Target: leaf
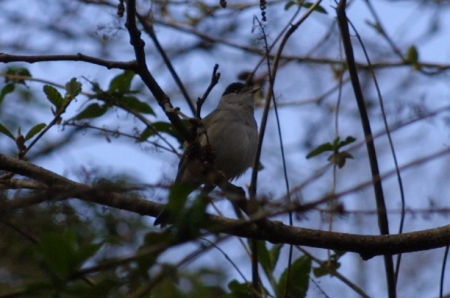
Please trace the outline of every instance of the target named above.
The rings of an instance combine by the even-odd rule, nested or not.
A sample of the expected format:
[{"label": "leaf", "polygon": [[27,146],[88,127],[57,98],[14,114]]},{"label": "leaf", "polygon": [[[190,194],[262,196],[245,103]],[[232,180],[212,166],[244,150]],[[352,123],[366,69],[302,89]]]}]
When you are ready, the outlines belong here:
[{"label": "leaf", "polygon": [[13,140],[15,141],[15,138],[9,130],[4,126],[0,123],[0,133],[1,133],[9,137]]},{"label": "leaf", "polygon": [[353,159],[353,156],[349,153],[347,151],[343,151],[341,152],[337,152],[331,155],[328,159],[331,162],[337,165],[338,165],[339,168],[342,168],[345,164],[347,159]]},{"label": "leaf", "polygon": [[369,26],[376,30],[377,33],[382,34],[383,32],[382,28],[378,23],[374,23],[368,20],[365,20],[365,23]]},{"label": "leaf", "polygon": [[119,102],[126,107],[136,112],[155,115],[154,111],[153,110],[147,103],[139,101],[136,97],[132,96],[124,96],[119,99]]},{"label": "leaf", "polygon": [[[305,297],[309,286],[309,274],[311,270],[311,259],[306,256],[302,256],[293,262],[291,266],[286,268],[282,274],[278,283],[277,289],[277,297],[296,298],[300,298]],[[287,283],[288,270],[290,270],[289,275],[290,280]]]},{"label": "leaf", "polygon": [[290,1],[286,3],[284,9],[287,10],[291,7],[296,4],[294,1]]},{"label": "leaf", "polygon": [[79,247],[75,233],[71,231],[67,231],[63,233],[55,233],[55,232],[44,234],[39,245],[39,250],[43,256],[48,269],[50,269],[50,274],[53,275],[56,273],[58,277],[65,279],[69,277],[77,270],[102,247],[103,242],[89,244],[83,247]]},{"label": "leaf", "polygon": [[339,267],[340,269],[341,263],[337,260],[347,252],[344,251],[335,251],[334,253],[330,255],[328,259],[322,263],[320,267],[315,267],[313,270],[314,275],[317,277],[321,277],[321,276],[330,274],[330,270],[335,272]]},{"label": "leaf", "polygon": [[170,187],[169,200],[166,207],[169,213],[173,215],[174,214],[178,214],[184,207],[187,201],[188,194],[189,195],[192,191],[192,187],[189,187],[189,186],[182,183],[176,183]]},{"label": "leaf", "polygon": [[231,292],[230,294],[232,295],[225,295],[225,297],[242,298],[249,298],[254,297],[251,285],[248,283],[240,283],[236,280],[232,280],[228,285],[228,289],[229,288]]},{"label": "leaf", "polygon": [[165,122],[156,122],[151,125],[151,126],[146,128],[141,134],[137,140],[137,142],[143,142],[147,140],[150,137],[156,134],[156,132],[163,132],[168,134],[172,136],[178,140],[181,144],[185,141],[184,140],[175,129],[171,123]]},{"label": "leaf", "polygon": [[169,200],[167,204],[168,208],[174,210],[172,211],[177,211],[181,210],[184,206],[187,199],[187,197],[190,193],[191,192],[191,188],[186,185],[182,183],[175,183],[170,187]]},{"label": "leaf", "polygon": [[419,60],[419,54],[417,48],[413,45],[409,47],[407,53],[407,60],[412,64],[413,68],[413,69],[418,70],[420,69]]},{"label": "leaf", "polygon": [[25,141],[30,139],[42,130],[47,125],[44,123],[40,123],[31,128],[28,132],[25,137]]},{"label": "leaf", "polygon": [[283,244],[274,244],[270,251],[270,255],[272,264],[272,271],[274,270],[278,260],[281,249],[283,246]]},{"label": "leaf", "polygon": [[93,82],[89,81],[89,82],[91,85],[91,90],[96,93],[105,92],[100,88],[100,84],[97,82]]},{"label": "leaf", "polygon": [[125,70],[122,74],[117,75],[116,77],[111,80],[110,85],[108,91],[111,93],[118,92],[123,94],[128,92],[129,91],[130,91],[131,82],[135,74],[133,71],[129,70]]},{"label": "leaf", "polygon": [[[27,77],[31,77],[31,74],[28,69],[21,67],[17,67],[19,68],[9,68],[6,70],[6,74],[9,75],[20,76]],[[26,85],[25,80],[23,79],[18,79],[10,78],[6,77],[5,80],[6,83],[10,82],[15,83]]]},{"label": "leaf", "polygon": [[419,54],[416,47],[413,45],[409,47],[407,53],[407,57],[408,61],[412,63],[416,63],[418,62]]},{"label": "leaf", "polygon": [[81,248],[82,249],[77,250],[75,259],[76,263],[76,266],[79,267],[83,264],[90,258],[102,247],[104,243],[100,242],[101,243],[92,243]]},{"label": "leaf", "polygon": [[[175,238],[175,242],[187,240],[197,238],[200,234],[200,230],[203,225],[207,219],[206,209],[210,201],[203,196],[205,195],[199,194],[187,208],[183,208],[178,210],[175,214],[173,224],[177,231]],[[181,193],[175,200],[177,201],[177,207],[180,207],[182,203],[186,205],[186,198],[193,190],[190,185],[182,185]],[[174,198],[169,199],[169,206],[174,199]],[[171,206],[167,207],[171,209]]]},{"label": "leaf", "polygon": [[163,132],[168,134],[174,137],[175,138],[182,144],[184,143],[184,140],[178,132],[171,123],[165,122],[154,122],[152,126],[159,132]]},{"label": "leaf", "polygon": [[155,130],[151,127],[147,126],[144,130],[140,135],[136,141],[138,142],[142,142],[146,141],[149,137],[155,134]]},{"label": "leaf", "polygon": [[85,109],[73,118],[74,120],[78,120],[90,118],[96,118],[101,116],[107,112],[108,107],[105,105],[100,106],[99,104],[95,103],[94,103],[85,108]]},{"label": "leaf", "polygon": [[65,84],[66,93],[67,91],[66,97],[70,97],[72,99],[79,95],[82,89],[82,84],[79,82],[77,82],[76,78],[72,78],[69,82]]},{"label": "leaf", "polygon": [[320,145],[314,149],[310,152],[308,154],[306,157],[308,159],[318,155],[327,151],[333,151],[333,147],[330,143],[327,143]]},{"label": "leaf", "polygon": [[[267,276],[272,276],[273,272],[272,271],[273,266],[272,261],[270,257],[269,251],[267,250],[265,241],[261,240],[256,240],[257,244],[258,260],[261,265],[263,268]],[[250,239],[249,238],[249,243],[252,244],[254,240]]]},{"label": "leaf", "polygon": [[[262,267],[263,267],[264,271],[269,279],[274,276],[273,275],[276,264],[278,260],[279,254],[283,244],[279,244],[273,245],[273,246],[269,251],[266,246],[266,242],[261,240],[257,240],[258,256],[258,260]],[[252,242],[253,241],[249,240],[249,245],[252,246]]]},{"label": "leaf", "polygon": [[340,263],[334,260],[328,260],[321,263],[323,264],[319,267],[315,267],[312,271],[315,277],[320,277],[331,274],[329,273],[331,272],[335,272],[341,265]]},{"label": "leaf", "polygon": [[[318,5],[314,8],[314,11],[325,14],[327,14],[327,12],[322,6]],[[307,2],[309,3],[305,3],[304,2],[303,7],[308,8],[308,9],[314,5],[314,3]]]},{"label": "leaf", "polygon": [[43,236],[39,245],[39,249],[44,256],[46,263],[50,269],[62,277],[65,278],[69,277],[77,268],[76,252],[78,248],[75,235],[69,231],[64,233],[49,233]]},{"label": "leaf", "polygon": [[60,109],[63,105],[64,101],[61,94],[52,86],[48,85],[44,85],[43,90],[46,95],[48,100],[56,107],[56,111],[59,111]]},{"label": "leaf", "polygon": [[0,93],[0,105],[4,99],[6,95],[13,92],[15,88],[15,85],[12,83],[7,83],[2,89]]},{"label": "leaf", "polygon": [[[325,143],[320,145],[314,149],[309,153],[308,154],[306,158],[308,159],[315,156],[328,151],[332,151],[333,153],[328,159],[339,165],[342,160],[342,158],[344,158],[343,163],[341,167],[345,164],[345,158],[354,158],[350,155],[352,154],[347,153],[340,155],[339,149],[344,146],[348,145],[356,140],[353,136],[349,136],[343,141],[342,142],[339,136],[334,139],[332,143]],[[340,162],[337,161],[340,160]]]},{"label": "leaf", "polygon": [[347,145],[356,141],[356,138],[352,137],[353,136],[348,136],[346,139],[339,144],[339,147],[343,147],[343,146]]}]

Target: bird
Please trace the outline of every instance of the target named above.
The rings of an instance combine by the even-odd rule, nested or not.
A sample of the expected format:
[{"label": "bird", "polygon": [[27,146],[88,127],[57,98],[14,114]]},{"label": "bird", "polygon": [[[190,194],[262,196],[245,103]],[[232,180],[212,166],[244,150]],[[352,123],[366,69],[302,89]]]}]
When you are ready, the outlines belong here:
[{"label": "bird", "polygon": [[[230,181],[239,177],[253,164],[257,149],[258,137],[258,128],[254,116],[254,95],[259,89],[240,82],[236,82],[229,85],[225,90],[216,108],[209,114],[201,120],[202,133],[198,133],[197,145],[198,143],[202,149],[209,148],[213,148],[213,168],[222,173],[226,180]],[[208,182],[202,162],[199,158],[193,158],[188,149],[190,147],[185,145],[185,150],[179,163],[175,183],[181,183],[189,186],[192,191],[204,184],[202,193],[208,193],[213,190],[215,186]],[[154,221],[154,226],[161,225],[163,228],[172,218],[164,208]]]}]

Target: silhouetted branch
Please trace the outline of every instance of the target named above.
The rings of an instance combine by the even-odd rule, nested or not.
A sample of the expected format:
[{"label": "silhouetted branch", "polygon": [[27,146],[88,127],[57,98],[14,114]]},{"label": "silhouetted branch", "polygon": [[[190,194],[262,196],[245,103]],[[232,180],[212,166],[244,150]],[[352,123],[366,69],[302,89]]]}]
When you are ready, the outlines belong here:
[{"label": "silhouetted branch", "polygon": [[145,84],[150,90],[170,121],[185,140],[189,141],[193,141],[195,137],[179,118],[176,110],[171,103],[169,98],[160,87],[149,71],[146,64],[146,58],[144,48],[145,44],[141,37],[141,32],[137,29],[136,22],[136,5],[135,0],[126,0],[127,6],[126,26],[130,36],[130,43],[133,47],[135,53],[137,64],[135,71],[141,78]]},{"label": "silhouetted branch", "polygon": [[29,56],[25,55],[12,55],[4,53],[0,53],[0,62],[8,63],[13,62],[24,62],[31,63],[40,62],[63,61],[82,61],[98,65],[103,66],[109,69],[114,69],[135,70],[137,66],[136,61],[125,62],[115,61],[111,61],[89,56],[80,53],[73,55],[33,55]]},{"label": "silhouetted branch", "polygon": [[[433,229],[396,235],[361,235],[314,230],[288,226],[279,222],[266,220],[263,226],[257,225],[250,221],[235,220],[213,215],[208,215],[208,219],[201,227],[212,233],[225,233],[231,235],[268,241],[274,243],[282,243],[353,252],[360,254],[362,258],[366,260],[379,255],[413,252],[438,248],[450,245],[450,225]],[[40,167],[21,160],[0,154],[0,170],[5,170],[31,178],[46,184],[52,188],[61,190],[66,189],[70,190],[75,198],[144,215],[156,217],[166,205],[156,203],[118,192],[102,190],[72,181]],[[5,210],[5,205],[1,204],[2,209]],[[253,220],[260,221],[261,217]]]}]

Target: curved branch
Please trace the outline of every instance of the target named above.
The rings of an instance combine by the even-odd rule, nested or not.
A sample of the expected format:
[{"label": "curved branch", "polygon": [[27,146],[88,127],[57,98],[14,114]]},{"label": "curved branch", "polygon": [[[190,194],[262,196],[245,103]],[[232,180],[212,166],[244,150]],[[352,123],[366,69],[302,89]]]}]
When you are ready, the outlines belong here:
[{"label": "curved branch", "polygon": [[[397,235],[362,235],[332,232],[287,226],[280,222],[266,220],[263,224],[255,224],[249,221],[235,220],[209,214],[208,219],[202,227],[212,233],[223,233],[240,237],[250,238],[268,241],[274,243],[282,243],[353,252],[360,254],[362,258],[366,260],[378,255],[388,255],[434,249],[450,245],[450,225],[437,228]],[[72,181],[47,170],[27,162],[0,154],[0,169],[13,172],[36,180],[58,189],[70,189],[71,196],[87,201],[144,215],[156,217],[163,209],[164,205],[141,199],[121,193],[108,190],[102,190]],[[19,205],[13,200],[1,205],[0,213],[13,210],[8,208],[8,204]]]}]

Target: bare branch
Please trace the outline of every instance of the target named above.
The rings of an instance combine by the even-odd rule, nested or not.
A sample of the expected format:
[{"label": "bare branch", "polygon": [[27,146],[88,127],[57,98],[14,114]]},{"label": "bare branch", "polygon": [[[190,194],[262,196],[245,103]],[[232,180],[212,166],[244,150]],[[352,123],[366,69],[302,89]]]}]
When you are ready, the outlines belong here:
[{"label": "bare branch", "polygon": [[[225,233],[231,235],[268,241],[274,243],[283,243],[354,252],[360,254],[364,260],[379,255],[405,253],[433,249],[450,245],[450,225],[433,229],[397,235],[382,235],[378,236],[341,233],[316,230],[287,226],[280,222],[264,221],[264,225],[257,225],[250,221],[234,220],[212,215],[208,215],[208,220],[201,226],[211,233]],[[87,201],[140,214],[156,217],[163,209],[164,205],[141,199],[117,192],[96,189],[70,180],[42,168],[26,162],[0,154],[0,169],[9,171],[32,178],[52,186],[56,189],[61,188],[72,189],[74,197]],[[254,221],[261,221],[260,217]]]},{"label": "bare branch", "polygon": [[12,55],[4,53],[0,53],[0,62],[8,63],[13,62],[23,62],[32,63],[41,62],[64,61],[82,61],[98,65],[103,66],[109,69],[115,69],[134,70],[137,66],[136,61],[127,62],[111,61],[89,56],[79,53],[72,55],[34,55],[30,56],[22,55]]}]

